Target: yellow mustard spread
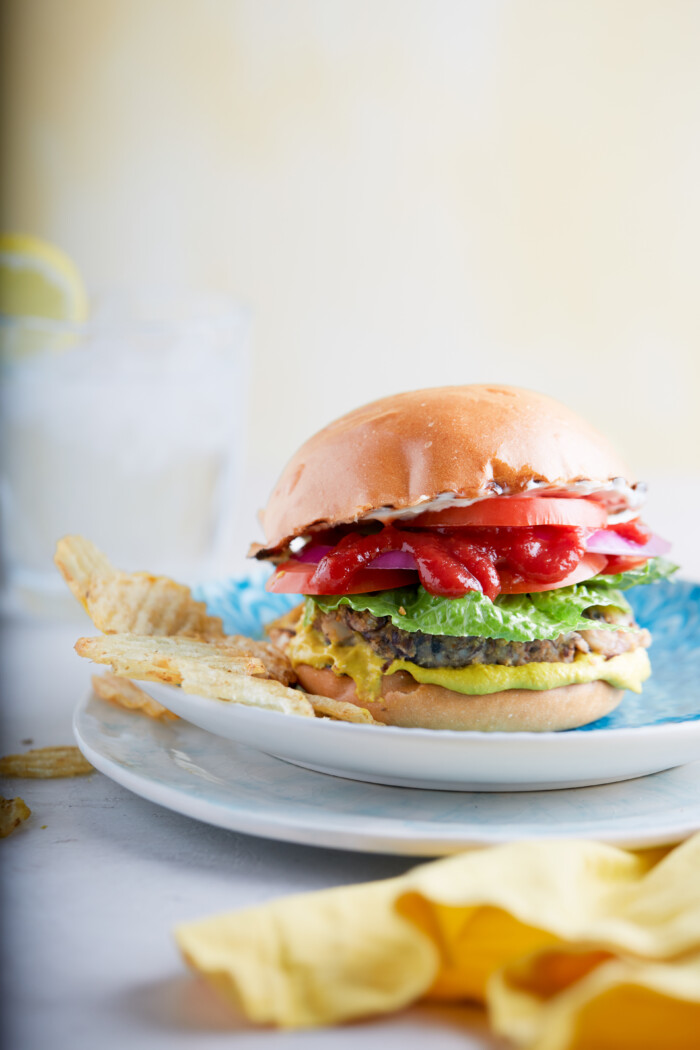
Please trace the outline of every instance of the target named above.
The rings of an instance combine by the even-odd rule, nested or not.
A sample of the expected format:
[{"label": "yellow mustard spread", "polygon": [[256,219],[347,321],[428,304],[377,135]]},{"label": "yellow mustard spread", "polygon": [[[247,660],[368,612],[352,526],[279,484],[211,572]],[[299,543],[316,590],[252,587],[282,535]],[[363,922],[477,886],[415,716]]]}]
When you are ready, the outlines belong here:
[{"label": "yellow mustard spread", "polygon": [[463,668],[425,668],[406,660],[394,660],[384,672],[384,662],[362,638],[352,645],[328,644],[322,635],[311,627],[301,627],[289,644],[287,653],[293,665],[304,664],[319,668],[331,668],[337,675],[346,674],[354,679],[359,699],[370,701],[379,697],[383,675],[405,670],[418,682],[435,684],[466,695],[482,695],[510,689],[545,690],[567,685],[602,680],[617,688],[640,693],[642,684],[651,674],[651,666],[645,649],[638,648],[608,659],[599,654],[578,654],[573,662],[537,662],[515,667],[484,664],[473,664]]}]

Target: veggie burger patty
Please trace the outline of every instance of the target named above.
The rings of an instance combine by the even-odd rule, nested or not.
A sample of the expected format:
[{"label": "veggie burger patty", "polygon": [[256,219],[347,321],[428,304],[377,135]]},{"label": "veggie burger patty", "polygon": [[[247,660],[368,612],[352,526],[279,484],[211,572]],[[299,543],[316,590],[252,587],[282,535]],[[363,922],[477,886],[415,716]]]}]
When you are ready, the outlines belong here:
[{"label": "veggie burger patty", "polygon": [[572,662],[578,653],[599,653],[609,658],[639,647],[649,647],[651,640],[649,632],[639,628],[630,614],[611,607],[586,609],[582,615],[592,620],[627,628],[623,630],[595,629],[566,633],[553,640],[544,639],[521,642],[474,636],[457,637],[405,631],[395,626],[389,616],[377,617],[367,611],[356,610],[341,604],[336,610],[325,612],[318,610],[312,624],[313,628],[321,633],[328,643],[350,646],[363,639],[375,653],[390,663],[395,659],[404,659],[426,668],[449,667],[464,667],[473,664],[496,664],[508,666],[520,666],[530,663],[553,662]]}]

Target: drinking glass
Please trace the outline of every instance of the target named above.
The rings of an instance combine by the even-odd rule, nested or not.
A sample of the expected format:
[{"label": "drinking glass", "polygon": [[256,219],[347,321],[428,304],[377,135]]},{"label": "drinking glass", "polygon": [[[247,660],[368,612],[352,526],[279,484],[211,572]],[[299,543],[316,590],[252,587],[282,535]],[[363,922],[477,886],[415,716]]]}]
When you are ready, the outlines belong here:
[{"label": "drinking glass", "polygon": [[68,533],[80,533],[96,543],[118,567],[162,572],[189,583],[223,573],[236,554],[230,548],[244,453],[248,373],[249,314],[227,298],[211,296],[188,297],[160,293],[138,298],[121,296],[103,298],[86,324],[66,324],[29,318],[0,319],[1,380],[0,393],[0,486],[2,598],[3,609],[48,613],[64,611],[66,589],[51,561],[57,538]]}]

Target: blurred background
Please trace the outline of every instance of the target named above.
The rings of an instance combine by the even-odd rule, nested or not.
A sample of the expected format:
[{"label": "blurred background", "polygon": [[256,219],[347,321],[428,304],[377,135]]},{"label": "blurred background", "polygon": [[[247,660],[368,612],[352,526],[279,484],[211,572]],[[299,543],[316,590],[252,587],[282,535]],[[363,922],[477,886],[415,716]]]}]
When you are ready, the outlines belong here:
[{"label": "blurred background", "polygon": [[249,307],[252,320],[250,367],[242,412],[246,459],[227,556],[233,568],[257,533],[255,514],[289,455],[306,436],[349,408],[400,389],[492,380],[531,387],[562,399],[608,434],[652,485],[649,520],[672,538],[675,520],[699,504],[700,311],[697,287],[700,247],[700,3],[677,0],[205,0],[4,0],[2,20],[2,229],[34,233],[61,246],[75,260],[90,291],[157,286],[222,293]]}]

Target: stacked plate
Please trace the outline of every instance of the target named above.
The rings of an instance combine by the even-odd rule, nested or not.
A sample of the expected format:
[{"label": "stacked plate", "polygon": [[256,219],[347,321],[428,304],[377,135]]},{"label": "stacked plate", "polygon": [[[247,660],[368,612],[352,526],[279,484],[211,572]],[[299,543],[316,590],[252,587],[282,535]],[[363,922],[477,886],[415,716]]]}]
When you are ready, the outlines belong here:
[{"label": "stacked plate", "polygon": [[[159,724],[88,697],[75,712],[75,731],[81,749],[97,768],[143,797],[193,817],[234,830],[308,844],[397,853],[436,855],[517,838],[586,837],[632,847],[677,841],[700,828],[700,584],[664,582],[628,593],[639,623],[651,629],[653,674],[640,697],[628,693],[614,714],[581,729],[557,733],[476,733],[369,726],[300,718],[189,695],[171,686],[149,684],[148,691],[184,720]],[[265,594],[262,581],[248,579],[202,591],[213,613],[223,616],[228,632],[260,633],[263,623],[289,606],[285,599]]]}]

